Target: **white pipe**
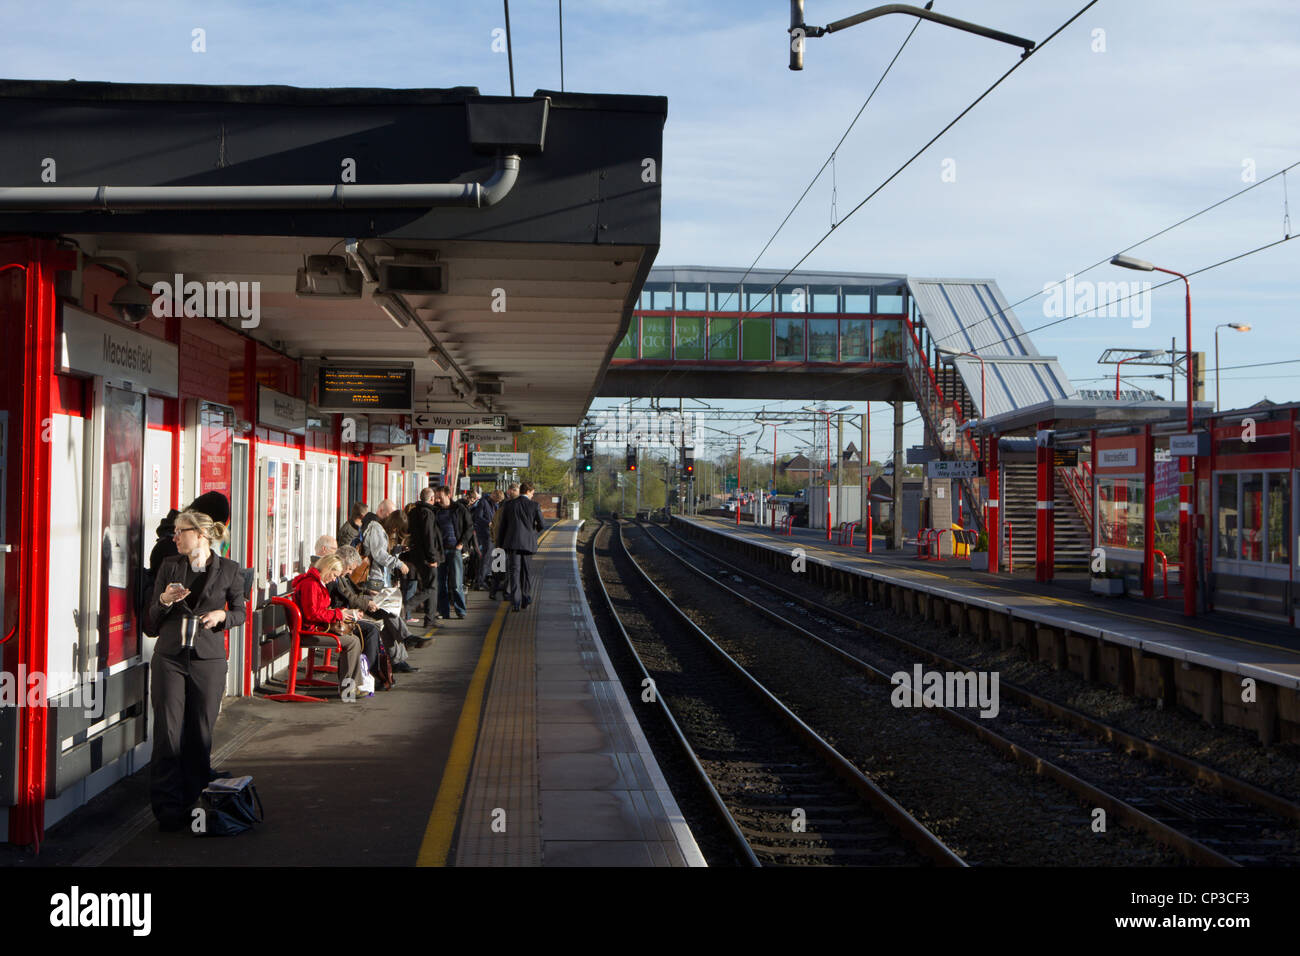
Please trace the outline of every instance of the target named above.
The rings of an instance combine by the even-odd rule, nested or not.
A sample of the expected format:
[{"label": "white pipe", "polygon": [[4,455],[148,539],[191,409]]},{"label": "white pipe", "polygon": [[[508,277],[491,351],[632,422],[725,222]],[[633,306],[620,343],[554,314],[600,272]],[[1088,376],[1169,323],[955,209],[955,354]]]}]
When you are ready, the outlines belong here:
[{"label": "white pipe", "polygon": [[374,208],[450,206],[485,207],[497,204],[511,191],[518,178],[520,156],[512,154],[497,156],[494,173],[485,182],[372,185],[362,184],[255,186],[93,186],[0,187],[0,209],[8,211],[107,211],[180,210]]}]

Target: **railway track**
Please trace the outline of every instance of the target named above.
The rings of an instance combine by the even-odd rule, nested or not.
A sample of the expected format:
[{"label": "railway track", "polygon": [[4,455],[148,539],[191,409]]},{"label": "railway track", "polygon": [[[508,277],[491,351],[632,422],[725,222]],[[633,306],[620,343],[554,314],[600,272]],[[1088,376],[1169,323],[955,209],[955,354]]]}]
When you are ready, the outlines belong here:
[{"label": "railway track", "polygon": [[594,566],[604,602],[648,681],[643,685],[664,710],[714,802],[715,808],[744,860],[752,865],[965,865],[963,861],[778,700],[672,604],[624,547],[621,525],[605,521],[592,539]]},{"label": "railway track", "polygon": [[[1047,776],[1107,812],[1172,847],[1190,861],[1205,865],[1300,865],[1300,805],[1052,701],[1004,682],[1000,684],[1001,707],[995,720],[974,720],[950,708],[936,708],[950,723],[971,732],[1003,754]],[[646,528],[646,536],[686,568],[801,637],[824,648],[871,681],[889,683],[889,675],[924,660],[956,673],[974,669],[776,584],[667,529]]]}]

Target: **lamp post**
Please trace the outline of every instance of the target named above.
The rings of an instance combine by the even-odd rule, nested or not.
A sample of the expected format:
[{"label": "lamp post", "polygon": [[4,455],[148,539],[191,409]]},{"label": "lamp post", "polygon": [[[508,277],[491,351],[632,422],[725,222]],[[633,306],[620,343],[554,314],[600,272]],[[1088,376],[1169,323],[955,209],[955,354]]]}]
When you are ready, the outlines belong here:
[{"label": "lamp post", "polygon": [[[1185,616],[1195,616],[1197,604],[1197,582],[1198,572],[1195,552],[1196,504],[1194,457],[1188,456],[1181,459],[1180,472],[1192,471],[1193,476],[1192,485],[1180,484],[1180,513],[1183,517],[1182,529],[1182,568]],[[1195,375],[1192,342],[1190,283],[1186,275],[1125,255],[1115,255],[1110,264],[1139,271],[1158,271],[1181,278],[1185,285],[1186,362],[1187,376],[1186,425],[1189,436],[1193,431],[1194,417],[1193,404]],[[1154,502],[1149,500],[1148,507],[1152,507]]]},{"label": "lamp post", "polygon": [[1218,331],[1220,328],[1227,327],[1242,332],[1247,332],[1251,330],[1251,325],[1239,323],[1222,323],[1215,326],[1215,353],[1216,393],[1215,408],[1216,412],[1220,411],[1219,342]]},{"label": "lamp post", "polygon": [[1115,393],[1115,399],[1119,401],[1120,395],[1120,377],[1121,367],[1123,363],[1128,361],[1154,358],[1164,354],[1164,350],[1149,350],[1144,352],[1130,356],[1125,357],[1117,361]]}]

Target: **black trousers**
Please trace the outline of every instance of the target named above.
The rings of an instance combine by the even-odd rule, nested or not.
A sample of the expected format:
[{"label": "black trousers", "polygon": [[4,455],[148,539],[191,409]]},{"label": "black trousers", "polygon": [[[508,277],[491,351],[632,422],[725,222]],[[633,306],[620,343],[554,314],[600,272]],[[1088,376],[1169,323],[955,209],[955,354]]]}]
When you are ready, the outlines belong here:
[{"label": "black trousers", "polygon": [[437,611],[438,586],[437,579],[437,568],[429,566],[426,562],[416,560],[411,569],[417,582],[416,591],[406,606],[410,616],[419,618],[425,623],[430,625],[434,622]]},{"label": "black trousers", "polygon": [[524,600],[531,601],[531,553],[512,549],[507,551],[507,570],[508,574],[507,595],[513,606],[520,606]]},{"label": "black trousers", "polygon": [[210,780],[212,735],[226,681],[227,663],[224,658],[199,659],[184,650],[181,656],[155,655],[152,660],[153,740],[150,780],[151,805],[155,816],[163,823],[189,822],[184,817]]}]

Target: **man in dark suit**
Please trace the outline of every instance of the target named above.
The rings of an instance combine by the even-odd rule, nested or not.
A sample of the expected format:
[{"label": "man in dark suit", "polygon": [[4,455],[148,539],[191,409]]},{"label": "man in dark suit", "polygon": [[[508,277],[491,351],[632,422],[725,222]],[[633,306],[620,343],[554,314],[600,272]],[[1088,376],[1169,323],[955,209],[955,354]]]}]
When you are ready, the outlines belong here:
[{"label": "man in dark suit", "polygon": [[513,611],[520,611],[531,603],[531,557],[538,549],[538,535],[544,528],[539,507],[533,500],[534,485],[530,482],[520,484],[519,496],[503,504],[496,545],[507,552],[508,592]]},{"label": "man in dark suit", "polygon": [[245,623],[244,572],[237,563],[220,557],[215,550],[225,536],[225,527],[205,514],[187,510],[175,518],[175,538],[179,554],[164,559],[158,568],[152,598],[145,612],[145,634],[159,636],[152,660],[153,740],[150,787],[153,812],[165,829],[178,829],[188,825],[187,811],[210,781],[212,730],[218,716],[227,670],[224,631]]},{"label": "man in dark suit", "polygon": [[438,595],[437,582],[439,564],[445,560],[443,543],[437,520],[437,513],[433,503],[436,494],[434,488],[426,487],[420,491],[420,501],[409,511],[409,552],[412,569],[418,580],[418,588],[407,607],[414,617],[420,617],[424,628],[436,627],[435,619]]}]

